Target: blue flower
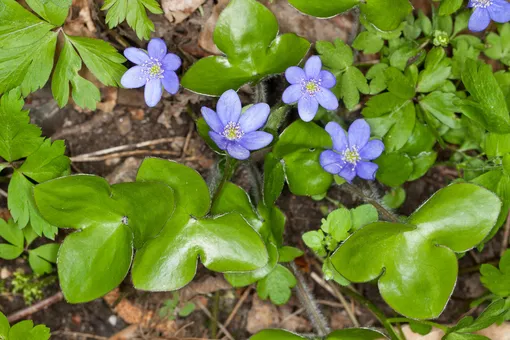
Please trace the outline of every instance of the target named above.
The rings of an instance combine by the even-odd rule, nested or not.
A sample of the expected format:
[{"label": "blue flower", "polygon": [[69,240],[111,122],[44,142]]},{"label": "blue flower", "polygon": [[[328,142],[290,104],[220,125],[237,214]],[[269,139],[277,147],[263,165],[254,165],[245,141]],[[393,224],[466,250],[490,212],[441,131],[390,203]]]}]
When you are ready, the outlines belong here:
[{"label": "blue flower", "polygon": [[491,19],[496,22],[501,23],[505,23],[510,21],[510,4],[505,0],[470,0],[468,6],[469,7],[474,9],[473,13],[469,21],[469,28],[471,31],[478,32],[482,31],[487,28],[490,23]]},{"label": "blue flower", "polygon": [[166,91],[172,94],[176,94],[179,89],[179,80],[175,71],[181,66],[181,59],[176,55],[172,53],[167,53],[167,47],[164,41],[158,38],[153,38],[148,45],[148,53],[142,49],[130,47],[124,51],[125,57],[136,65],[128,70],[123,76],[120,83],[126,88],[139,88],[145,85],[145,90],[144,94],[146,103],[150,108],[156,106],[161,99],[164,87]]},{"label": "blue flower", "polygon": [[320,158],[320,165],[328,172],[339,176],[350,182],[354,179],[356,175],[367,180],[374,180],[378,165],[369,161],[373,160],[379,157],[384,150],[384,145],[382,141],[378,140],[369,140],[370,136],[370,127],[366,121],[362,119],[358,119],[352,123],[349,129],[347,137],[344,131],[338,123],[334,122],[328,123],[325,128],[332,138],[333,142],[333,150],[327,150],[321,153]]},{"label": "blue flower", "polygon": [[220,98],[217,104],[217,112],[203,106],[201,111],[205,120],[211,129],[209,135],[221,150],[227,151],[229,155],[237,159],[244,160],[250,157],[250,151],[257,150],[265,147],[272,142],[273,136],[269,133],[262,131],[256,131],[264,126],[268,118],[270,111],[269,105],[262,103],[256,104],[248,108],[245,112],[241,114],[242,110],[241,102],[237,93],[233,90],[227,90]]},{"label": "blue flower", "polygon": [[329,89],[335,86],[336,82],[335,76],[330,72],[322,69],[322,64],[321,59],[317,56],[312,56],[305,64],[304,70],[298,67],[291,67],[286,70],[285,74],[287,81],[292,85],[284,91],[282,99],[284,103],[291,104],[298,103],[298,112],[302,120],[308,122],[314,118],[319,108],[319,104],[327,110],[336,110],[338,107],[338,101],[335,95]]}]

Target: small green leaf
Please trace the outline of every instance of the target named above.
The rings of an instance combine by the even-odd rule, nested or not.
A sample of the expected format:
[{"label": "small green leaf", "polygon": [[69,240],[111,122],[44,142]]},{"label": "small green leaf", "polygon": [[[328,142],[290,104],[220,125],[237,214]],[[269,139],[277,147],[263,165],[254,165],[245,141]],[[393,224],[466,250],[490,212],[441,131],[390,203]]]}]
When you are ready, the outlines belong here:
[{"label": "small green leaf", "polygon": [[10,162],[26,157],[36,150],[44,140],[40,136],[42,131],[35,125],[30,124],[30,120],[27,111],[22,110],[24,103],[19,89],[14,89],[2,96],[0,100],[0,120],[2,123],[2,127],[0,130],[0,157]]},{"label": "small green leaf", "polygon": [[400,207],[405,201],[406,197],[406,193],[404,189],[401,187],[395,187],[397,188],[392,188],[388,193],[383,196],[383,203],[387,206],[392,209],[396,209]]},{"label": "small green leaf", "polygon": [[263,194],[264,204],[269,207],[273,205],[276,201],[280,195],[283,189],[285,181],[285,176],[284,167],[280,159],[276,158],[273,153],[268,153],[265,158],[264,165],[264,185]]},{"label": "small green leaf", "polygon": [[303,337],[285,330],[275,329],[265,329],[250,337],[250,340],[304,340],[307,339]]},{"label": "small green leaf", "polygon": [[122,76],[127,70],[123,64],[126,60],[122,55],[118,53],[116,49],[106,42],[102,40],[84,37],[70,37],[68,38],[79,53],[81,58],[87,67],[94,75],[98,79],[105,85],[120,87],[120,80]]},{"label": "small green leaf", "polygon": [[179,309],[178,314],[181,317],[186,317],[190,315],[195,309],[196,307],[194,303],[192,302],[187,302],[183,307]]},{"label": "small green leaf", "polygon": [[409,325],[412,331],[421,335],[426,335],[430,333],[432,329],[432,326],[430,325],[423,324],[416,322],[409,322]]},{"label": "small green leaf", "polygon": [[155,31],[154,23],[148,18],[146,11],[147,10],[154,14],[162,14],[163,12],[158,2],[154,0],[136,0],[132,1],[124,0],[105,0],[103,7],[100,10],[107,10],[106,22],[110,28],[114,28],[124,21],[127,20],[128,25],[135,31],[140,40],[150,38],[150,33]]},{"label": "small green leaf", "polygon": [[390,31],[395,30],[399,27],[401,23],[412,10],[413,8],[408,0],[394,0],[389,7],[386,0],[368,0],[360,5],[361,14],[378,29],[384,31]]},{"label": "small green leaf", "polygon": [[284,246],[278,250],[279,252],[279,262],[283,263],[287,262],[291,262],[296,258],[300,257],[304,254],[303,251],[297,248],[288,246]]},{"label": "small green leaf", "polygon": [[371,329],[359,328],[352,328],[348,329],[344,329],[335,331],[329,334],[324,340],[356,340],[360,339],[367,340],[381,340],[387,338],[383,334],[377,331]]},{"label": "small green leaf", "polygon": [[1,312],[0,313],[0,336],[4,337],[6,340],[8,337],[8,335],[10,327],[9,322],[6,316]]},{"label": "small green leaf", "polygon": [[485,55],[492,59],[500,60],[504,65],[510,65],[510,24],[506,23],[498,27],[499,35],[493,32],[489,33],[486,39],[488,46],[484,51]]},{"label": "small green leaf", "polygon": [[302,238],[305,244],[310,248],[318,252],[323,249],[324,236],[323,231],[319,230],[317,231],[311,231],[307,232],[302,235]]},{"label": "small green leaf", "polygon": [[62,26],[69,13],[69,9],[72,3],[72,0],[26,0],[27,4],[38,14],[47,21],[51,23],[56,26]]},{"label": "small green leaf", "polygon": [[371,67],[366,74],[366,79],[370,80],[370,95],[374,95],[379,93],[386,89],[387,85],[386,84],[385,71],[388,67],[388,65],[384,63],[380,63]]},{"label": "small green leaf", "polygon": [[442,47],[434,47],[428,54],[425,63],[425,69],[420,73],[417,87],[417,91],[425,93],[434,91],[442,86],[444,82],[448,79],[451,73],[451,60],[446,57],[446,53]]},{"label": "small green leaf", "polygon": [[506,297],[510,296],[510,251],[507,250],[501,258],[499,264],[499,269],[494,266],[490,264],[482,264],[480,271],[481,276],[480,279],[483,285],[493,293],[498,295],[502,297]]},{"label": "small green leaf", "polygon": [[22,253],[24,249],[24,242],[23,233],[21,229],[20,230],[11,218],[8,222],[0,218],[0,237],[9,243],[0,243],[0,258],[8,260],[12,260],[18,258]]},{"label": "small green leaf", "polygon": [[382,183],[389,186],[393,187],[397,187],[401,185],[407,181],[413,171],[413,165],[412,161],[406,154],[396,153],[387,153],[389,154],[384,154],[374,162],[380,166],[376,174],[376,178]]},{"label": "small green leaf", "polygon": [[327,217],[327,219],[323,219],[322,222],[321,229],[325,232],[331,235],[338,242],[344,241],[349,235],[349,231],[352,227],[351,212],[345,208],[339,208],[330,213]]},{"label": "small green leaf", "polygon": [[300,11],[306,14],[322,18],[326,18],[334,16],[347,11],[353,8],[359,4],[360,0],[336,0],[324,1],[316,0],[318,1],[298,0],[289,0],[290,4]]},{"label": "small green leaf", "polygon": [[463,0],[443,0],[440,5],[439,10],[439,15],[442,16],[447,16],[452,14],[459,10],[463,3]]},{"label": "small green leaf", "polygon": [[307,40],[294,34],[285,34],[278,36],[278,24],[276,18],[265,6],[254,0],[232,0],[221,14],[216,25],[214,33],[214,41],[220,50],[225,53],[226,57],[213,56],[201,59],[188,70],[182,79],[182,86],[194,92],[217,96],[230,89],[237,89],[245,83],[256,82],[269,75],[283,72],[290,66],[297,65],[308,51],[310,44]]},{"label": "small green leaf", "polygon": [[376,53],[380,51],[384,45],[384,41],[381,37],[376,34],[369,31],[364,31],[359,34],[354,41],[352,45],[355,49],[359,50],[364,51],[365,54],[372,54]]},{"label": "small green leaf", "polygon": [[420,100],[420,106],[426,111],[430,113],[437,119],[442,123],[449,127],[453,129],[457,129],[461,128],[461,121],[455,113],[460,111],[455,104],[455,100],[457,97],[452,93],[447,93],[436,91],[431,93],[424,98]]},{"label": "small green leaf", "polygon": [[378,211],[373,205],[369,204],[365,204],[357,207],[357,208],[351,210],[352,222],[352,230],[355,231],[369,224],[377,222],[379,219]]},{"label": "small green leaf", "polygon": [[[340,97],[344,102],[347,109],[351,110],[359,103],[360,99],[360,93],[368,94],[370,90],[365,77],[361,71],[357,68],[353,66],[349,66],[341,76],[339,84],[339,89],[338,93]],[[336,89],[334,92],[337,93]]]},{"label": "small green leaf", "polygon": [[257,286],[257,292],[260,298],[265,299],[269,298],[271,302],[277,305],[282,305],[288,302],[292,293],[291,290],[297,283],[296,279],[292,273],[286,268],[278,264],[271,273],[261,280],[259,282]]},{"label": "small green leaf", "polygon": [[57,263],[57,256],[60,245],[56,243],[49,243],[51,244],[46,244],[35,249],[29,251],[29,263],[34,272],[39,275],[42,275],[46,273],[51,273],[52,269],[51,263]]},{"label": "small green leaf", "polygon": [[316,49],[321,56],[321,58],[323,65],[331,69],[338,70],[344,70],[353,64],[353,53],[351,47],[347,45],[341,39],[337,39],[332,43],[325,41],[316,41]]},{"label": "small green leaf", "polygon": [[26,339],[43,340],[48,340],[50,337],[50,329],[43,325],[38,325],[34,327],[33,321],[29,320],[19,322],[11,327],[7,339],[12,340],[22,340]]},{"label": "small green leaf", "polygon": [[489,158],[500,157],[510,153],[510,134],[505,134],[489,133],[485,135],[485,140],[482,146],[485,152]]},{"label": "small green leaf", "polygon": [[53,74],[52,82],[51,86],[53,95],[59,106],[63,107],[68,103],[70,90],[69,83],[72,85],[72,96],[77,105],[83,108],[88,108],[92,110],[96,110],[96,103],[100,101],[100,93],[97,87],[91,82],[82,77],[78,73],[82,67],[82,62],[69,37],[65,36],[64,46],[61,52]]},{"label": "small green leaf", "polygon": [[358,231],[345,241],[331,257],[332,263],[339,272],[352,282],[366,282],[377,279],[380,292],[387,303],[400,314],[417,319],[435,318],[442,312],[453,290],[457,277],[458,265],[455,253],[465,252],[480,243],[491,230],[495,224],[500,211],[501,203],[497,196],[485,189],[476,185],[464,183],[452,185],[437,192],[408,219],[407,224],[379,222],[368,225]]},{"label": "small green leaf", "polygon": [[402,99],[407,100],[411,99],[415,96],[415,92],[414,85],[411,80],[407,77],[403,75],[401,71],[394,67],[390,67],[385,70],[385,77],[387,86],[389,92]]}]

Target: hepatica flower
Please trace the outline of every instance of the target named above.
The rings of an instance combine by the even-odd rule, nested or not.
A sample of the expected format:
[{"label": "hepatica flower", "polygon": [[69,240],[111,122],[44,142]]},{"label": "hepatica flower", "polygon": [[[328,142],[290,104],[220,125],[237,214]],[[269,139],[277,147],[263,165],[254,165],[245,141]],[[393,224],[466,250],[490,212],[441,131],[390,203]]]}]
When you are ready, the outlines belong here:
[{"label": "hepatica flower", "polygon": [[368,180],[374,180],[378,165],[369,161],[379,157],[384,150],[384,145],[382,141],[378,140],[369,140],[370,136],[370,127],[366,121],[362,119],[358,119],[352,123],[349,129],[347,137],[345,132],[340,125],[335,122],[328,123],[325,128],[332,138],[333,142],[333,150],[327,150],[321,153],[320,158],[320,164],[327,172],[340,176],[350,183],[356,176]]},{"label": "hepatica flower", "polygon": [[128,70],[121,79],[121,84],[126,88],[139,88],[145,85],[145,90],[144,95],[146,103],[149,107],[154,107],[162,98],[163,88],[171,94],[176,94],[179,89],[179,80],[175,71],[181,66],[181,59],[176,55],[172,53],[167,53],[167,47],[164,41],[158,38],[153,38],[149,43],[147,52],[142,49],[130,47],[124,51],[125,57],[136,65]]},{"label": "hepatica flower", "polygon": [[505,23],[510,21],[510,3],[505,0],[470,0],[467,7],[474,8],[473,13],[469,21],[469,30],[476,32],[482,31],[487,28],[490,23],[491,19],[496,22],[501,23]]},{"label": "hepatica flower", "polygon": [[229,155],[237,159],[244,160],[250,157],[250,151],[257,150],[265,147],[272,142],[273,136],[269,133],[261,131],[256,131],[264,126],[268,118],[270,112],[270,108],[267,104],[263,103],[256,104],[250,107],[243,113],[240,98],[234,90],[227,90],[220,98],[217,104],[217,112],[203,106],[201,111],[205,120],[211,129],[209,135],[221,150],[227,151]]},{"label": "hepatica flower", "polygon": [[285,75],[287,80],[291,85],[284,91],[282,99],[285,104],[293,104],[298,103],[298,112],[302,120],[308,122],[314,118],[320,105],[328,110],[336,110],[338,107],[338,101],[335,95],[329,90],[336,85],[336,77],[330,72],[322,69],[322,64],[321,59],[317,56],[312,56],[306,63],[304,69],[297,67],[291,67],[286,70]]}]

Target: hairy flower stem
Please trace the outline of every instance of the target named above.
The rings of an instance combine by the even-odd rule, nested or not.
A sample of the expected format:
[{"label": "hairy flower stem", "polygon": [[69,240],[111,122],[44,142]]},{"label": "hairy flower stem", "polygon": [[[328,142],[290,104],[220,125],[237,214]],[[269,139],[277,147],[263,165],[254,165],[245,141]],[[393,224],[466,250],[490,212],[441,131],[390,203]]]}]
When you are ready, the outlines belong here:
[{"label": "hairy flower stem", "polygon": [[233,159],[227,155],[226,158],[225,165],[222,177],[220,182],[214,191],[211,201],[213,205],[215,201],[216,201],[224,186],[226,182],[230,180],[232,177],[234,173],[237,164],[236,160]]},{"label": "hairy flower stem", "polygon": [[357,292],[350,288],[339,285],[337,285],[342,293],[348,296],[357,301],[371,311],[371,312],[379,321],[384,327],[392,340],[403,340],[396,332],[389,321],[389,320],[381,310],[374,304],[369,300]]},{"label": "hairy flower stem", "polygon": [[267,103],[267,89],[266,85],[263,80],[260,80],[256,85],[254,89],[255,93],[254,94],[254,103]]},{"label": "hairy flower stem", "polygon": [[398,218],[391,212],[385,208],[376,200],[365,195],[362,190],[361,190],[357,187],[349,183],[344,183],[343,185],[356,195],[360,197],[361,199],[367,203],[372,204],[387,221],[397,223],[399,222]]},{"label": "hairy flower stem", "polygon": [[395,318],[389,318],[386,320],[390,323],[411,323],[411,322],[434,327],[442,330],[446,333],[448,329],[449,328],[445,326],[434,322],[423,320],[414,320],[402,317],[399,317]]},{"label": "hairy flower stem", "polygon": [[290,262],[288,266],[290,268],[297,280],[296,290],[298,298],[311,319],[312,323],[316,330],[319,337],[324,337],[330,333],[330,329],[327,324],[327,322],[318,307],[318,305],[309,289],[306,284],[303,277],[297,268],[294,262]]}]

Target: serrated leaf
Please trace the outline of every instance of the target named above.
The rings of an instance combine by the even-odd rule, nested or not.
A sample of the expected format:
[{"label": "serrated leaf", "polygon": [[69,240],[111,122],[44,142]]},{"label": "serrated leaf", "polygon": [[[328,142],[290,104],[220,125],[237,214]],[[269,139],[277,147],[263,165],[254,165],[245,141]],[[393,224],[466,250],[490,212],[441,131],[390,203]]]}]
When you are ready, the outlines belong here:
[{"label": "serrated leaf", "polygon": [[62,26],[69,13],[69,9],[72,3],[72,0],[28,0],[26,1],[30,8],[47,21],[51,23],[56,26]]},{"label": "serrated leaf", "polygon": [[182,287],[191,281],[195,275],[199,256],[205,268],[220,272],[239,272],[255,270],[264,266],[269,261],[265,245],[260,236],[237,211],[210,218],[204,216],[208,213],[210,201],[209,192],[206,183],[196,171],[174,162],[152,158],[144,161],[138,172],[137,181],[161,181],[171,187],[175,192],[176,209],[172,218],[168,221],[158,237],[149,241],[136,254],[132,270],[132,276],[135,287],[147,290],[175,290]]},{"label": "serrated leaf", "polygon": [[494,294],[504,297],[510,296],[510,251],[507,250],[501,258],[499,264],[499,269],[494,266],[490,264],[482,264],[480,271],[481,276],[480,280],[484,286],[488,289]]},{"label": "serrated leaf", "polygon": [[154,14],[162,14],[163,12],[158,2],[154,0],[137,0],[133,1],[123,0],[106,0],[101,10],[107,10],[106,21],[110,29],[115,27],[127,19],[128,25],[133,29],[134,29],[139,39],[150,39],[150,32],[154,32],[155,28],[153,22],[148,17],[146,11],[147,10]]},{"label": "serrated leaf", "polygon": [[17,226],[11,218],[7,223],[4,219],[0,218],[0,237],[9,243],[0,243],[0,258],[8,260],[12,260],[19,257],[22,253],[24,249],[24,242],[23,233]]},{"label": "serrated leaf", "polygon": [[442,123],[449,127],[453,129],[457,129],[461,128],[461,120],[455,113],[461,110],[454,104],[457,98],[455,94],[451,93],[447,93],[435,91],[420,100],[419,104],[423,109],[431,114]]},{"label": "serrated leaf", "polygon": [[444,49],[440,47],[434,47],[427,55],[425,63],[425,67],[423,71],[421,71],[418,80],[417,91],[425,93],[433,91],[441,87],[450,76],[452,68],[451,67],[451,60],[447,58]]},{"label": "serrated leaf", "polygon": [[273,304],[282,305],[288,302],[292,293],[291,290],[297,283],[297,281],[293,274],[286,268],[278,264],[272,271],[257,284],[257,292],[260,298],[265,299],[270,299]]},{"label": "serrated leaf", "polygon": [[345,106],[350,110],[352,110],[359,103],[360,99],[360,93],[368,94],[370,90],[365,77],[361,71],[357,68],[353,66],[349,66],[341,76],[339,84],[339,90],[334,92],[339,94],[340,98],[344,101]]},{"label": "serrated leaf", "polygon": [[376,34],[369,31],[364,31],[359,34],[354,41],[352,45],[355,49],[363,51],[366,54],[372,54],[376,53],[380,51],[384,45],[384,41],[381,37]]},{"label": "serrated leaf", "polygon": [[303,255],[304,253],[303,251],[297,248],[288,246],[284,246],[278,250],[280,255],[279,260],[280,263],[291,262],[295,259]]},{"label": "serrated leaf", "polygon": [[490,32],[487,37],[486,40],[488,44],[487,48],[484,50],[484,54],[490,58],[493,59],[499,60],[506,65],[510,65],[510,24],[506,23],[498,27],[499,35],[493,32]]},{"label": "serrated leaf", "polygon": [[331,69],[343,71],[344,70],[353,64],[353,53],[351,47],[346,44],[340,39],[336,39],[333,43],[325,41],[320,41],[316,42],[316,49],[321,56],[321,60],[323,65]]},{"label": "serrated leaf", "polygon": [[34,272],[38,275],[42,275],[46,273],[51,273],[53,269],[51,263],[57,263],[57,255],[61,244],[54,243],[50,243],[41,246],[35,249],[29,250],[29,256],[28,260],[31,267]]},{"label": "serrated leaf", "polygon": [[43,140],[40,136],[42,131],[35,125],[30,124],[30,120],[27,111],[22,110],[24,103],[19,89],[14,89],[2,96],[0,100],[0,120],[2,123],[2,127],[0,130],[0,156],[9,162],[15,161],[28,156],[39,147]]},{"label": "serrated leaf", "polygon": [[366,74],[366,79],[370,80],[370,93],[368,94],[374,95],[379,93],[386,89],[386,84],[385,71],[388,67],[388,65],[384,63],[380,63],[371,67]]},{"label": "serrated leaf", "polygon": [[378,222],[367,226],[355,233],[341,245],[331,258],[333,264],[340,273],[352,282],[367,282],[378,278],[378,285],[382,296],[391,307],[399,313],[408,317],[419,319],[435,318],[442,312],[453,290],[457,277],[458,265],[455,253],[465,252],[481,242],[495,224],[500,211],[501,203],[497,196],[486,189],[472,184],[465,183],[452,185],[437,192],[408,219],[407,224]]},{"label": "serrated leaf", "polygon": [[62,107],[68,103],[70,91],[70,83],[72,87],[72,96],[76,104],[83,108],[88,108],[92,110],[96,110],[96,103],[101,100],[100,93],[97,87],[91,82],[82,77],[78,73],[82,67],[82,62],[79,56],[69,38],[66,35],[64,46],[61,52],[53,74],[51,87],[53,95],[59,106]]},{"label": "serrated leaf", "polygon": [[276,18],[265,6],[254,0],[232,0],[221,14],[214,30],[214,41],[219,49],[226,54],[226,57],[214,56],[204,58],[195,63],[186,73],[182,79],[182,85],[186,88],[195,92],[217,96],[230,89],[237,89],[246,83],[258,81],[266,76],[283,72],[290,66],[297,65],[305,55],[311,44],[305,39],[290,33],[278,36],[278,24]]}]

